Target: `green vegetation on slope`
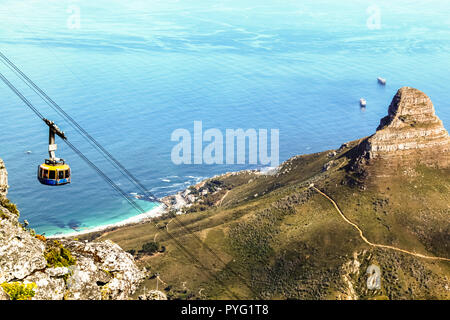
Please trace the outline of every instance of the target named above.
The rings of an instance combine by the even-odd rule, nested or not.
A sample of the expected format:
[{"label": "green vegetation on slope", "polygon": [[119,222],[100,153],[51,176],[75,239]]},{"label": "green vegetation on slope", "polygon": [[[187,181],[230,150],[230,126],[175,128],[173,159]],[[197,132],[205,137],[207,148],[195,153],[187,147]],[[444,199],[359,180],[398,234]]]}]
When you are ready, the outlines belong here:
[{"label": "green vegetation on slope", "polygon": [[10,200],[5,197],[0,197],[0,206],[5,208],[9,210],[10,212],[19,216],[19,210],[18,210],[16,205],[15,204],[10,202]]},{"label": "green vegetation on slope", "polygon": [[2,288],[8,295],[11,300],[31,300],[34,296],[35,294],[34,289],[36,288],[36,284],[34,283],[30,283],[26,284],[19,282],[13,282],[9,283],[3,283],[0,285]]},{"label": "green vegetation on slope", "polygon": [[[140,258],[139,263],[144,265],[168,284],[165,289],[169,298],[191,299],[206,298],[232,298],[231,292],[239,298],[296,299],[343,299],[347,298],[374,299],[430,299],[448,299],[450,267],[447,262],[425,261],[405,254],[370,247],[362,242],[357,231],[342,220],[328,201],[308,187],[312,183],[333,197],[347,217],[359,225],[370,241],[399,247],[404,249],[429,255],[450,257],[449,220],[450,171],[419,167],[409,172],[394,172],[388,181],[363,188],[352,185],[354,180],[347,168],[353,148],[359,141],[355,141],[333,153],[327,152],[295,157],[285,162],[277,174],[261,175],[246,172],[217,178],[224,193],[206,195],[202,207],[191,207],[190,214],[160,219],[157,229],[150,223],[124,227],[103,235],[99,239],[111,239],[127,250],[139,251],[144,243],[157,241],[166,247],[165,253]],[[367,290],[365,270],[371,263],[380,266],[382,273],[381,289]],[[174,237],[206,267],[206,271],[184,254],[166,233],[168,232]],[[142,285],[148,289],[156,286],[156,280],[153,276]],[[357,272],[348,266],[350,262],[358,265]],[[223,198],[219,205],[218,198]]]},{"label": "green vegetation on slope", "polygon": [[65,248],[59,241],[55,240],[49,243],[45,252],[45,257],[47,261],[47,267],[68,267],[75,264],[76,260],[71,254],[69,250]]}]

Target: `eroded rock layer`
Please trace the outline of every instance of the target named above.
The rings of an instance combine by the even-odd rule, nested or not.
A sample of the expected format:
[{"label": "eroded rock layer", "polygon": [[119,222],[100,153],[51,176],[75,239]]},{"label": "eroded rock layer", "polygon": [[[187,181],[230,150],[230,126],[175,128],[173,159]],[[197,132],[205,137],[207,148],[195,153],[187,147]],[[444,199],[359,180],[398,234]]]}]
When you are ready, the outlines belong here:
[{"label": "eroded rock layer", "polygon": [[390,104],[387,117],[382,118],[375,134],[362,141],[359,147],[357,166],[368,174],[378,176],[387,176],[396,169],[402,170],[415,167],[419,164],[441,168],[448,168],[450,164],[450,139],[447,131],[444,127],[442,121],[436,116],[434,107],[429,97],[424,93],[416,89],[408,87],[402,87],[397,93]]}]

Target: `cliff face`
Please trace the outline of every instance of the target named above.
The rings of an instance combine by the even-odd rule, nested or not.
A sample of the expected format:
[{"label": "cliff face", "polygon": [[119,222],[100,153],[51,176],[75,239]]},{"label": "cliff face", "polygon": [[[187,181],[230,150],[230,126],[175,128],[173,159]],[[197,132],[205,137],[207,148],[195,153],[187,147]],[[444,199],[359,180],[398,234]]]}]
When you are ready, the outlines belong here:
[{"label": "cliff face", "polygon": [[6,168],[2,159],[0,159],[0,197],[6,197],[8,186],[8,176]]},{"label": "cliff face", "polygon": [[145,275],[136,265],[132,256],[124,251],[117,245],[110,241],[98,242],[83,242],[68,240],[55,241],[36,236],[19,223],[17,209],[6,199],[7,185],[7,171],[0,159],[0,299],[9,299],[12,291],[8,292],[11,288],[29,285],[33,287],[33,293],[25,298],[43,299],[127,299],[135,290]]},{"label": "cliff face", "polygon": [[435,114],[434,107],[429,97],[424,93],[416,89],[408,87],[402,87],[397,93],[390,104],[387,116],[382,119],[376,133],[362,142],[359,147],[357,163],[356,167],[369,175],[379,177],[388,176],[397,169],[405,170],[419,165],[423,165],[447,169],[450,165],[450,138],[440,119]]}]

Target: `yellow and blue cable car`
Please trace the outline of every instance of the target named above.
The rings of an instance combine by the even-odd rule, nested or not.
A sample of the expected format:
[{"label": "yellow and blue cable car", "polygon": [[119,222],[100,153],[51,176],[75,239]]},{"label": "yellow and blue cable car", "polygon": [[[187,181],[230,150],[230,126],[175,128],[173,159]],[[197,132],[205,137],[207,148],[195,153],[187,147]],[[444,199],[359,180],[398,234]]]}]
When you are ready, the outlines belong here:
[{"label": "yellow and blue cable car", "polygon": [[41,184],[52,186],[58,186],[68,184],[71,182],[71,170],[69,165],[65,163],[64,159],[58,158],[56,157],[55,152],[57,150],[57,146],[55,142],[55,134],[65,140],[66,138],[64,133],[56,126],[54,122],[46,119],[43,119],[45,123],[49,126],[49,152],[50,158],[45,160],[45,163],[38,166],[38,170],[37,175],[38,179]]},{"label": "yellow and blue cable car", "polygon": [[46,160],[46,162],[38,166],[38,179],[40,183],[45,185],[56,186],[68,184],[71,182],[71,171],[69,166],[63,161],[56,164]]}]

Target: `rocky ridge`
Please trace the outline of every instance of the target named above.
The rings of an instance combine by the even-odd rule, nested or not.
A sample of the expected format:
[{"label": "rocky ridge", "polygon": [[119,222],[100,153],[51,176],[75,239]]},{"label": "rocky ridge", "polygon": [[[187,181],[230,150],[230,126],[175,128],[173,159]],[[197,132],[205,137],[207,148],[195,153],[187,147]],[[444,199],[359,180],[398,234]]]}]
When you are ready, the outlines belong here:
[{"label": "rocky ridge", "polygon": [[145,276],[144,272],[137,267],[132,256],[124,251],[116,244],[110,241],[96,242],[83,242],[72,240],[50,240],[36,234],[18,221],[18,211],[6,198],[8,186],[7,181],[7,173],[4,163],[0,159],[0,300],[13,298],[8,294],[8,290],[23,288],[29,283],[33,289],[33,293],[25,298],[30,299],[58,300],[63,299],[80,299],[84,300],[99,299],[127,299],[135,290]]},{"label": "rocky ridge", "polygon": [[8,174],[4,163],[2,159],[0,159],[0,197],[6,197],[8,186]]},{"label": "rocky ridge", "polygon": [[436,116],[434,107],[430,99],[425,93],[410,87],[404,87],[398,90],[389,107],[387,116],[382,118],[375,134],[362,140],[358,148],[357,157],[353,169],[359,170],[366,175],[377,177],[387,177],[397,169],[406,169],[421,165],[443,168],[450,168],[450,138],[440,119]]}]

